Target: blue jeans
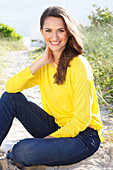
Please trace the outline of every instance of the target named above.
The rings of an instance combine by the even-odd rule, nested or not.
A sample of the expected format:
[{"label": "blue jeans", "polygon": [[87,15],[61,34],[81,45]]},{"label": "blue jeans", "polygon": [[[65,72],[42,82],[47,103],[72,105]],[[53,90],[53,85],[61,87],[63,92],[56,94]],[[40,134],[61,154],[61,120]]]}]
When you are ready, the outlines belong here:
[{"label": "blue jeans", "polygon": [[99,139],[97,131],[89,127],[87,127],[84,131],[79,133],[76,137],[60,138],[42,139],[46,136],[59,129],[60,128],[55,122],[53,117],[51,116],[38,106],[30,101],[27,100],[25,96],[21,93],[9,93],[5,92],[2,96],[0,100],[0,144],[1,146],[2,142],[6,136],[11,126],[12,122],[15,116],[19,120],[27,130],[34,138],[30,138],[22,140],[21,140],[16,144],[14,146],[12,150],[7,156],[7,158],[11,159],[20,164],[25,166],[40,165],[54,166],[63,165],[67,165],[76,163],[90,156],[98,150],[100,143],[100,139]]}]

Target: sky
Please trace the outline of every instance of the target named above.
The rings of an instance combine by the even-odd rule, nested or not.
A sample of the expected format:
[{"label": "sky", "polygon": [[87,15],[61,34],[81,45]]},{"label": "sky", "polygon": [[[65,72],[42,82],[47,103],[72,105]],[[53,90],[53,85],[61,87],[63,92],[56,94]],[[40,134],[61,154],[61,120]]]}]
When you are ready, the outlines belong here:
[{"label": "sky", "polygon": [[0,23],[11,26],[12,27],[16,30],[16,32],[25,37],[30,37],[34,39],[39,39],[41,35],[40,32],[40,27],[39,25],[40,21],[40,17],[42,13],[46,8],[50,6],[57,5],[61,6],[69,10],[75,18],[76,22],[84,25],[88,25],[89,24],[88,15],[90,15],[92,10],[94,10],[95,9],[91,6],[94,4],[98,5],[99,6],[103,9],[103,8],[108,7],[108,9],[113,11],[113,0],[0,0]]}]

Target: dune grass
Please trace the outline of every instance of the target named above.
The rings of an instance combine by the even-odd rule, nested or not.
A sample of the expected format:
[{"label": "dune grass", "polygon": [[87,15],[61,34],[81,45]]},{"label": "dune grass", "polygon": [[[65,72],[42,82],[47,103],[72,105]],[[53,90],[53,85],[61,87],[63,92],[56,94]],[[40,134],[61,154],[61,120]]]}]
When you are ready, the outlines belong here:
[{"label": "dune grass", "polygon": [[112,26],[108,24],[109,25],[104,25],[101,27],[82,27],[82,33],[84,36],[84,51],[83,55],[87,58],[91,65],[93,70],[95,83],[99,100],[100,103],[102,104],[106,104],[110,110],[111,111],[113,111],[112,104],[113,106],[113,28]]},{"label": "dune grass", "polygon": [[2,56],[6,54],[8,52],[12,51],[16,51],[25,49],[24,44],[23,46],[23,41],[22,40],[16,41],[2,40],[0,40],[0,56]]}]

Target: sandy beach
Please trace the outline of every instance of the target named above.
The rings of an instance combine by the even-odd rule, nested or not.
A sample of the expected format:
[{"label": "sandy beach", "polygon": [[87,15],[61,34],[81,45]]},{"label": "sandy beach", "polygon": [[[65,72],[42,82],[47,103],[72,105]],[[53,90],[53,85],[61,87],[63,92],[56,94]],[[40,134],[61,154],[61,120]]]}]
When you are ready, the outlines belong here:
[{"label": "sandy beach", "polygon": [[[105,138],[104,142],[101,145],[99,149],[94,155],[79,163],[72,165],[68,166],[48,167],[39,167],[32,168],[32,170],[37,169],[56,170],[105,170],[113,170],[113,120],[112,122],[113,114],[112,116],[108,116],[109,112],[106,108],[102,107],[104,108],[100,108],[100,111],[104,127],[102,131],[102,134]],[[33,60],[28,58],[30,57],[28,56],[29,52],[28,49],[23,51],[18,51],[7,53],[7,55],[2,57],[0,65],[0,68],[2,68],[0,72],[0,96],[5,90],[5,84],[8,79],[16,73],[23,69],[31,64]],[[33,137],[25,130],[25,129],[17,119],[14,119],[13,124],[10,130],[10,131],[5,139],[1,148],[6,147],[12,147],[13,144],[20,139],[29,138]],[[36,103],[41,107],[42,107],[40,92],[40,90],[38,86],[37,86],[30,89],[23,91],[23,92],[28,98]],[[20,168],[11,167],[7,167],[7,166],[2,170],[15,169],[15,170]],[[1,163],[3,161],[1,160],[0,160]]]}]

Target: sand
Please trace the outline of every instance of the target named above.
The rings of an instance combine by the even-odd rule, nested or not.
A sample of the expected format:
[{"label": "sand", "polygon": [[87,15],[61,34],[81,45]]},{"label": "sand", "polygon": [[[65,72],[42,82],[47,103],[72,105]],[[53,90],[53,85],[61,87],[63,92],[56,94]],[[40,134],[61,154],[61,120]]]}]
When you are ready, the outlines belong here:
[{"label": "sand", "polygon": [[[79,163],[68,166],[64,166],[50,167],[40,166],[28,168],[26,169],[30,169],[35,170],[35,169],[58,170],[89,170],[113,170],[113,122],[111,119],[113,116],[108,116],[109,111],[106,108],[102,107],[100,109],[102,119],[104,126],[102,133],[105,138],[104,142],[101,145],[98,151],[93,155],[85,160],[84,160]],[[26,51],[19,51],[7,53],[7,55],[2,58],[2,62],[0,64],[0,68],[2,68],[1,72],[0,73],[0,94],[2,94],[5,90],[5,84],[8,78],[31,64],[32,60],[33,59],[29,59],[28,53],[29,54],[28,50],[24,50]],[[13,124],[7,136],[3,142],[3,144],[0,148],[0,150],[3,149],[8,149],[12,147],[19,139],[22,139],[32,137],[25,129],[17,119],[14,119]],[[38,86],[24,91],[22,92],[31,100],[38,104],[41,108],[42,106],[39,87]],[[0,160],[0,170],[9,170],[9,169],[13,170],[22,169],[22,167],[18,168],[9,161],[8,163],[6,159],[2,160]]]}]

